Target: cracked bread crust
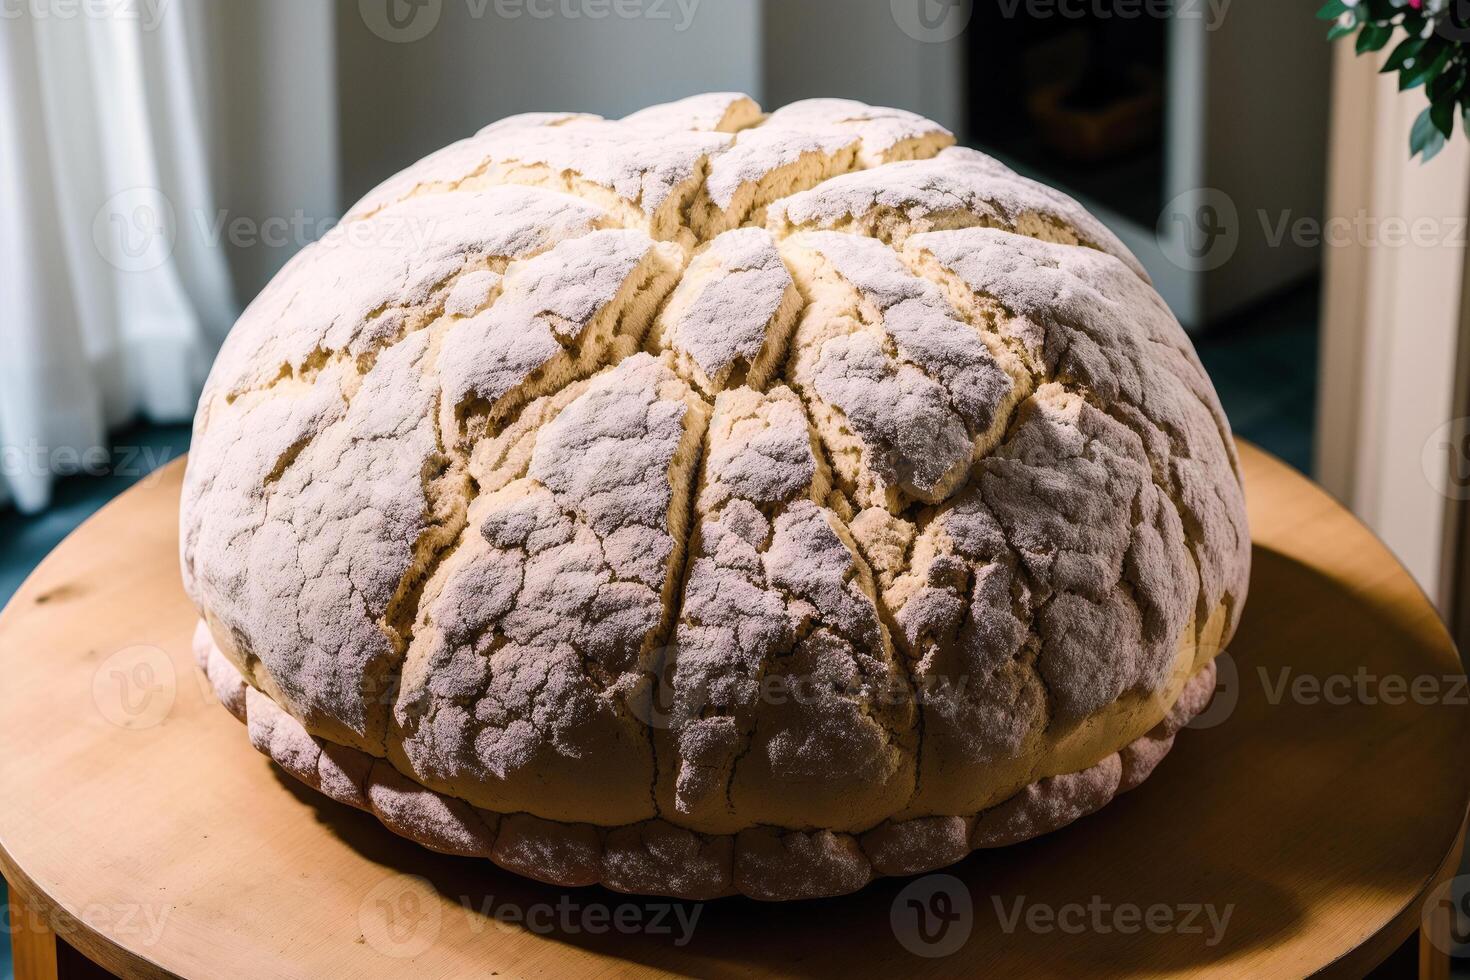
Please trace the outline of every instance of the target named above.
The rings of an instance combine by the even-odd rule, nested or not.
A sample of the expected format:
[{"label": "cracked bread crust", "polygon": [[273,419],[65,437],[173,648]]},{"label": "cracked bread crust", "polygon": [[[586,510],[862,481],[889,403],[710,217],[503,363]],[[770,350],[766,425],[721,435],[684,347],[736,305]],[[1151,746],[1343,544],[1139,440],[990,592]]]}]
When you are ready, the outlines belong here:
[{"label": "cracked bread crust", "polygon": [[508,870],[552,884],[570,887],[598,884],[619,891],[701,901],[738,894],[769,901],[827,897],[858,890],[875,877],[921,874],[952,864],[976,849],[1015,843],[1059,829],[1101,808],[1118,794],[1139,786],[1168,752],[1178,731],[1208,703],[1216,682],[1213,660],[1189,679],[1171,711],[1146,734],[1081,772],[1037,780],[995,807],[967,816],[933,816],[885,820],[862,834],[762,826],[731,833],[703,833],[657,817],[613,827],[482,810],[458,798],[422,787],[382,760],[313,735],[256,688],[250,686],[216,646],[207,626],[201,621],[195,635],[195,656],[217,693],[246,726],[251,744],[292,776],[338,802],[372,813],[392,831],[442,853],[485,858]]},{"label": "cracked bread crust", "polygon": [[810,100],[764,115],[746,96],[714,93],[608,120],[562,112],[511,117],[425,159],[370,193],[331,237],[302,251],[247,310],[223,350],[202,396],[181,510],[182,575],[201,616],[200,663],[227,709],[250,725],[252,743],[297,777],[439,851],[483,856],[542,880],[695,897],[803,898],[854,890],[878,874],[911,874],[1067,824],[1145,779],[1213,688],[1213,658],[1233,634],[1247,591],[1249,539],[1233,442],[1212,387],[1189,342],[1127,249],[1073,202],[968,149],[921,116],[839,100]]}]

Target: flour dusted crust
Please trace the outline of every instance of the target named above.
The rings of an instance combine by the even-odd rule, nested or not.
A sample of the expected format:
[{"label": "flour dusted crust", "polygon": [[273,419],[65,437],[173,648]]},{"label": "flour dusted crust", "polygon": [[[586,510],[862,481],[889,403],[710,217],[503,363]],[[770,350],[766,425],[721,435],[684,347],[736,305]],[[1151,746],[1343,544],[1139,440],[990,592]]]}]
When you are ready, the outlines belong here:
[{"label": "flour dusted crust", "polygon": [[703,93],[673,102],[647,107],[623,118],[624,123],[656,130],[679,131],[708,131],[732,133],[759,123],[763,113],[755,101],[742,93]]},{"label": "flour dusted crust", "polygon": [[786,234],[799,230],[837,229],[861,234],[897,245],[913,233],[980,226],[998,228],[1046,241],[1086,245],[1116,257],[1147,282],[1147,273],[1110,230],[1071,199],[1053,189],[1015,173],[1003,164],[973,149],[951,146],[936,154],[884,168],[853,171],[769,205],[769,221],[773,228]]},{"label": "flour dusted crust", "polygon": [[1230,429],[1192,347],[1131,254],[1076,203],[968,149],[921,116],[839,100],[811,100],[765,114],[748,97],[723,92],[649,108],[617,122],[568,112],[513,116],[427,158],[372,191],[328,238],[302,251],[245,312],[217,361],[202,399],[181,506],[184,583],[202,615],[194,652],[221,704],[247,724],[252,744],[301,781],[437,851],[481,857],[540,880],[701,899],[739,893],[774,901],[845,893],[880,875],[915,874],[1068,825],[1145,780],[1215,688],[1213,658],[1232,636],[1246,595],[1250,544]]},{"label": "flour dusted crust", "polygon": [[786,353],[789,336],[802,305],[801,296],[769,232],[754,227],[729,230],[717,236],[692,256],[678,287],[658,317],[658,346],[674,353],[681,373],[691,378],[703,392],[712,395],[729,386],[745,385],[763,391]]}]

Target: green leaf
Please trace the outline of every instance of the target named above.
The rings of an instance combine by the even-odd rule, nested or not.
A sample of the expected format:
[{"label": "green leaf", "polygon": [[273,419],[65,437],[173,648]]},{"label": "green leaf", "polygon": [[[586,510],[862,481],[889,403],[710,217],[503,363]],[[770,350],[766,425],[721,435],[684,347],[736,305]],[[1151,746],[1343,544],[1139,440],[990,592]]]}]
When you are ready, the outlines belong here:
[{"label": "green leaf", "polygon": [[1405,39],[1396,46],[1380,71],[1386,73],[1399,70],[1425,46],[1426,39],[1414,37]]},{"label": "green leaf", "polygon": [[1316,17],[1320,20],[1334,20],[1349,10],[1346,4],[1341,0],[1328,0],[1317,12]]},{"label": "green leaf", "polygon": [[1401,72],[1399,90],[1404,91],[1418,86],[1439,73],[1449,59],[1453,49],[1437,36],[1430,39],[1424,50],[1411,67]]},{"label": "green leaf", "polygon": [[1417,154],[1423,147],[1434,127],[1430,115],[1430,108],[1426,107],[1415,120],[1411,128],[1410,139],[1411,154]]},{"label": "green leaf", "polygon": [[1443,149],[1446,144],[1445,138],[1436,130],[1433,134],[1430,140],[1424,147],[1422,153],[1421,163],[1427,163],[1432,159]]},{"label": "green leaf", "polygon": [[1432,103],[1429,111],[1431,119],[1437,131],[1447,139],[1453,135],[1455,103],[1452,98]]},{"label": "green leaf", "polygon": [[1356,43],[1356,53],[1360,54],[1381,50],[1393,34],[1393,27],[1387,24],[1369,23],[1364,25]]},{"label": "green leaf", "polygon": [[1426,108],[1416,119],[1412,127],[1410,137],[1410,147],[1411,157],[1422,154],[1423,161],[1427,162],[1443,148],[1445,137],[1443,133],[1436,125],[1431,116],[1432,108]]},{"label": "green leaf", "polygon": [[1462,90],[1466,81],[1466,68],[1464,64],[1457,61],[1440,74],[1429,81],[1426,91],[1430,101],[1436,103],[1442,100],[1454,101],[1454,97]]},{"label": "green leaf", "polygon": [[1328,30],[1327,39],[1330,42],[1351,34],[1357,30],[1357,24],[1344,24],[1340,22],[1335,24]]}]

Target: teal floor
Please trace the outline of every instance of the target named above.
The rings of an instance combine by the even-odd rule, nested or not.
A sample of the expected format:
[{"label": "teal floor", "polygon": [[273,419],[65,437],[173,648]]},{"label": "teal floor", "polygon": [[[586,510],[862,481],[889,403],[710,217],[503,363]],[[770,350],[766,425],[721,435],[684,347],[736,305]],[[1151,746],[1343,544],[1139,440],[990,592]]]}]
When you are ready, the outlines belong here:
[{"label": "teal floor", "polygon": [[[1210,331],[1196,342],[1201,357],[1211,375],[1236,433],[1276,454],[1303,472],[1310,472],[1316,387],[1317,335],[1317,289],[1314,282],[1291,291]],[[12,509],[0,510],[0,605],[6,602],[37,563],[76,526],[144,474],[134,466],[128,474],[66,478],[57,484],[53,506],[41,515],[21,516]],[[136,461],[166,463],[187,451],[189,434],[187,426],[140,426],[117,433],[114,444],[128,449]],[[0,928],[0,980],[12,980],[9,932]],[[0,882],[0,903],[8,900]]]},{"label": "teal floor", "polygon": [[1302,472],[1311,475],[1317,380],[1319,291],[1315,280],[1277,296],[1196,338],[1196,348],[1213,381],[1236,435],[1250,440],[1278,456]]},{"label": "teal floor", "polygon": [[113,462],[118,471],[102,476],[81,476],[61,479],[55,484],[52,505],[40,515],[24,516],[9,507],[0,507],[0,605],[7,601],[38,562],[78,525],[107,502],[158,466],[176,459],[188,451],[189,426],[158,426],[144,425],[120,431],[113,436]]}]

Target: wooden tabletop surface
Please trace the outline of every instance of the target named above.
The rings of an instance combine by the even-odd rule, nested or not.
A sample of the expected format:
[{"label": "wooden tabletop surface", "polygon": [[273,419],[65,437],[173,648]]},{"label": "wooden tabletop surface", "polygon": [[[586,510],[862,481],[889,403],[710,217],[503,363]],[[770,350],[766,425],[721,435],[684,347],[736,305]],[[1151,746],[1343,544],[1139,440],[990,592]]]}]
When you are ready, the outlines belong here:
[{"label": "wooden tabletop surface", "polygon": [[93,960],[120,974],[227,977],[544,976],[686,973],[703,976],[892,975],[1302,976],[1315,971],[1358,976],[1414,934],[1430,891],[1452,873],[1470,795],[1470,714],[1458,658],[1444,629],[1410,577],[1373,536],[1317,487],[1249,445],[1242,448],[1255,549],[1250,599],[1214,705],[1143,787],[1060,833],[1011,849],[978,853],[941,876],[879,881],[851,897],[781,906],[730,898],[701,906],[529,883],[482,861],[436,856],[382,829],[372,818],[303,789],[256,752],[195,670],[188,647],[195,616],[178,583],[176,522],[180,464],[125,494],[78,530],[43,563],[0,618],[0,871],[35,912],[15,907],[18,951],[48,926]]}]

